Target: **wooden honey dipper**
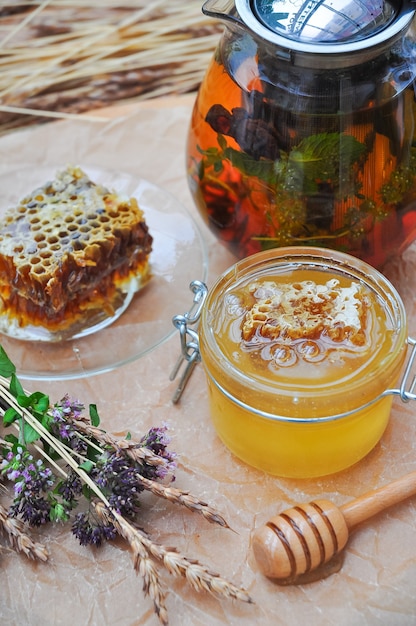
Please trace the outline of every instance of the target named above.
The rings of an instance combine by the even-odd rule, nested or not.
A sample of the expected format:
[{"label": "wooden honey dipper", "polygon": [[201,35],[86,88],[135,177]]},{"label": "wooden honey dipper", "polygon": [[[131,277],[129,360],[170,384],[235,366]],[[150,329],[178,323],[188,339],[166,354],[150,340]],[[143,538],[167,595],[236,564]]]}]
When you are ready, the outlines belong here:
[{"label": "wooden honey dipper", "polygon": [[328,561],[342,550],[348,541],[350,530],[360,523],[388,508],[403,501],[416,493],[416,470],[378,489],[372,491],[347,504],[338,507],[329,501],[323,499],[295,506],[274,517],[263,526],[254,531],[252,541],[254,555],[262,573],[267,577],[292,582],[298,577],[313,571]]}]

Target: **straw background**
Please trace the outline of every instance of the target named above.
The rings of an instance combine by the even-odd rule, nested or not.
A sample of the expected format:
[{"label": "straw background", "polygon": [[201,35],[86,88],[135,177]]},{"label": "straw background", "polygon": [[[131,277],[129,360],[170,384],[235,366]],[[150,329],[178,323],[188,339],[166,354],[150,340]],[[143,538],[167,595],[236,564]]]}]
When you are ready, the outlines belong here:
[{"label": "straw background", "polygon": [[140,100],[196,91],[202,78],[222,31],[221,23],[201,14],[202,0],[123,0],[119,2],[107,0],[14,0],[0,3],[0,135],[23,126],[75,114],[134,99]]}]

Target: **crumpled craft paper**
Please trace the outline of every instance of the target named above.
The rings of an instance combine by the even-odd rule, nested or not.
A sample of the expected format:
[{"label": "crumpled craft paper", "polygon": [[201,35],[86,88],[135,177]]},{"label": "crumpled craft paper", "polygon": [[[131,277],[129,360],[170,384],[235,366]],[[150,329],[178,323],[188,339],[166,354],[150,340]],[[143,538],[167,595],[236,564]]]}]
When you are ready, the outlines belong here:
[{"label": "crumpled craft paper", "polygon": [[[268,476],[237,461],[217,438],[210,420],[203,368],[198,365],[178,406],[170,402],[176,385],[168,379],[179,352],[179,340],[176,336],[144,357],[117,370],[80,380],[26,383],[28,388],[45,390],[54,402],[67,393],[85,403],[97,403],[104,429],[139,436],[152,426],[167,423],[171,429],[172,447],[181,456],[175,486],[192,492],[220,510],[233,530],[216,527],[196,514],[147,494],[139,523],[158,542],[175,547],[249,590],[255,604],[249,605],[196,592],[183,580],[162,574],[167,591],[167,604],[171,626],[297,626],[306,622],[310,626],[410,626],[416,622],[416,497],[381,514],[355,530],[333,575],[302,586],[281,586],[264,578],[258,571],[249,546],[253,528],[294,504],[326,497],[339,506],[416,468],[416,403],[404,405],[395,399],[391,420],[380,444],[362,461],[350,469],[333,476],[311,480],[287,480]],[[0,554],[0,615],[2,626],[57,626],[111,624],[119,626],[157,626],[150,599],[143,596],[141,579],[134,572],[129,551],[120,544],[94,549],[80,547],[66,526],[37,532],[38,538],[45,541],[51,554],[48,564],[33,563],[5,547]],[[193,98],[187,97],[105,110],[96,115],[97,121],[81,118],[51,123],[3,137],[0,141],[0,175],[13,166],[74,163],[121,170],[143,177],[171,192],[197,216],[186,184],[184,151]],[[386,273],[401,293],[409,316],[409,333],[416,335],[416,246],[410,247],[399,260],[386,267]],[[210,250],[210,281],[235,261],[199,223]],[[188,309],[190,302],[183,302],[183,312]]]}]

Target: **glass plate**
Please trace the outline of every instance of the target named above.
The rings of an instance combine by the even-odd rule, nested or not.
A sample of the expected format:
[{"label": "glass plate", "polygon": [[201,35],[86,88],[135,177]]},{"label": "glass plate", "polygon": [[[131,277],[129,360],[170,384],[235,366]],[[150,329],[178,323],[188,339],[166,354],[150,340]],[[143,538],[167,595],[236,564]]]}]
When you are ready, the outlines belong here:
[{"label": "glass plate", "polygon": [[[192,280],[207,280],[208,256],[204,239],[190,213],[169,193],[149,182],[129,174],[81,165],[82,169],[95,181],[104,185],[120,194],[124,193],[136,198],[143,212],[153,238],[153,247],[150,259],[152,278],[115,317],[101,325],[91,334],[60,341],[18,339],[0,333],[0,343],[16,366],[18,377],[39,380],[63,380],[83,377],[111,370],[141,357],[169,339],[176,331],[172,323],[173,316],[189,308],[190,296],[189,286]],[[43,166],[14,170],[0,176],[1,199],[0,204],[0,216],[9,207],[14,205],[27,193],[54,177],[60,166]]]}]

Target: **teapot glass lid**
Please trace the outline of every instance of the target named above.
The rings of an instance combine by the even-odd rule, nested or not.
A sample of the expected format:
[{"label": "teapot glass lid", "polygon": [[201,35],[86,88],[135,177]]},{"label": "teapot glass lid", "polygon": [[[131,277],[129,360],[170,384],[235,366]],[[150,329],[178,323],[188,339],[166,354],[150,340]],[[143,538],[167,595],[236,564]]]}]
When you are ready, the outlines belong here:
[{"label": "teapot glass lid", "polygon": [[372,36],[384,29],[392,23],[398,14],[398,10],[388,2],[384,0],[311,0],[307,1],[295,0],[252,0],[253,12],[264,25],[276,33],[295,41],[321,43],[350,42],[364,39]]}]

